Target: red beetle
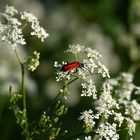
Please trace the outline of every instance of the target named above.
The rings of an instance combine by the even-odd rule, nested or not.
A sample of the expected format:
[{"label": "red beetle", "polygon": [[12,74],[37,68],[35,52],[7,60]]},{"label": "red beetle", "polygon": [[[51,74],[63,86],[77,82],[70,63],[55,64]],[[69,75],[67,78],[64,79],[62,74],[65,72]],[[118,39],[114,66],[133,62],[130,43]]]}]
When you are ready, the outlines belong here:
[{"label": "red beetle", "polygon": [[72,62],[67,64],[62,67],[62,71],[65,71],[63,72],[74,70],[82,66],[84,64],[79,63],[81,62],[76,61],[74,62]]}]

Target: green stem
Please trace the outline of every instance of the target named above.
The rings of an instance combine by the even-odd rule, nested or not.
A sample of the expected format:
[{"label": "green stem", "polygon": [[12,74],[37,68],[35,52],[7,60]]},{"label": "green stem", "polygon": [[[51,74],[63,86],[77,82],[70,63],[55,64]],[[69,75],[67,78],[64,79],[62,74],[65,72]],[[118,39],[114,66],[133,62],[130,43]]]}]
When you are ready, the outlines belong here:
[{"label": "green stem", "polygon": [[21,71],[21,91],[23,98],[23,118],[25,122],[25,127],[23,128],[24,130],[24,132],[26,140],[29,140],[30,138],[29,132],[28,129],[28,121],[27,114],[26,103],[26,99],[25,84],[25,66],[23,62],[21,62],[21,61],[16,50],[14,51],[19,63],[20,63]]},{"label": "green stem", "polygon": [[[87,82],[85,80],[80,77],[81,76],[76,75],[76,77],[70,81],[65,83],[62,89],[63,89],[67,86],[74,82],[75,81],[79,79],[81,81]],[[63,95],[59,93],[55,98],[55,101],[59,99],[57,98],[59,98]],[[95,75],[99,73],[94,73],[96,74],[88,74],[85,76]]]},{"label": "green stem", "polygon": [[26,98],[25,87],[25,83],[24,74],[25,76],[24,66],[25,65],[21,64],[21,72],[22,70],[21,77],[21,81],[22,79],[21,84],[21,89],[23,97],[23,109],[27,110],[26,109]]},{"label": "green stem", "polygon": [[25,128],[26,132],[25,130],[26,134],[25,133],[27,139],[28,129],[28,124],[27,115],[26,102],[26,98],[25,85],[25,73],[24,64],[21,64],[21,71],[22,71],[21,75],[22,73],[21,77],[22,75],[21,81],[22,79],[21,84],[21,89],[23,97],[23,109],[25,112],[25,117],[24,115],[25,119]]},{"label": "green stem", "polygon": [[20,64],[21,66],[22,63],[20,59],[16,50],[16,48],[14,51],[18,61]]},{"label": "green stem", "polygon": [[73,79],[66,84],[67,85],[69,85],[78,79],[78,77],[77,77]]},{"label": "green stem", "polygon": [[25,134],[26,140],[29,140],[30,136],[29,137],[28,126],[28,120],[27,115],[26,102],[26,98],[25,85],[25,72],[24,63],[19,64],[21,65],[21,73],[22,71],[21,76],[21,90],[23,97],[23,108],[24,114],[23,118],[25,119]]},{"label": "green stem", "polygon": [[[62,89],[64,89],[64,88],[72,83],[78,79],[78,77],[77,77],[73,79],[67,83],[65,83]],[[55,98],[54,100],[56,101],[62,96],[61,92],[59,93],[58,94]]]}]

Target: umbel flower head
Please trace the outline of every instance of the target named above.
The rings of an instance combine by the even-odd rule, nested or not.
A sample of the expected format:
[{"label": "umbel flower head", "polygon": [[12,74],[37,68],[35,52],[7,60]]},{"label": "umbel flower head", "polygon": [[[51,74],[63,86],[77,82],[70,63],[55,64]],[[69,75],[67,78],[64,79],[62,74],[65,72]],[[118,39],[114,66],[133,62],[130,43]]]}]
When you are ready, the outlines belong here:
[{"label": "umbel flower head", "polygon": [[80,60],[81,65],[78,65],[80,66],[75,68],[77,69],[73,69],[69,71],[62,71],[62,68],[63,66],[68,64],[67,62],[63,62],[60,64],[56,61],[53,66],[57,68],[57,72],[56,81],[69,80],[77,74],[84,79],[86,79],[87,75],[91,74],[92,75],[97,74],[101,74],[101,75],[103,78],[108,77],[108,78],[110,77],[109,72],[105,65],[104,65],[100,62],[101,54],[97,51],[94,49],[76,44],[78,45],[69,45],[69,49],[64,52],[70,53],[75,56],[77,61],[78,55],[82,55],[84,59]]},{"label": "umbel flower head", "polygon": [[38,20],[32,13],[26,12],[20,12],[17,10],[12,6],[6,6],[4,12],[0,13],[0,35],[2,39],[2,41],[3,41],[7,42],[14,50],[17,46],[21,45],[25,45],[26,43],[22,30],[23,30],[26,24],[30,23],[31,25],[32,30],[31,34],[32,36],[36,36],[38,38],[42,40],[40,41],[44,41],[49,35],[40,25]]},{"label": "umbel flower head", "polygon": [[[106,80],[103,84],[103,87],[101,91],[98,95],[95,100],[92,101],[94,105],[94,109],[88,109],[91,111],[83,111],[80,116],[80,119],[83,123],[83,127],[86,133],[88,129],[90,133],[94,131],[97,134],[100,139],[114,140],[118,140],[120,136],[119,135],[117,130],[121,131],[122,128],[125,128],[128,132],[128,134],[131,140],[136,128],[136,121],[140,121],[140,105],[136,98],[140,93],[140,88],[132,83],[133,82],[133,78],[132,74],[126,73],[121,73],[117,78],[111,79]],[[95,116],[94,114],[99,117],[98,118],[93,116]],[[97,119],[98,121],[94,120]]]},{"label": "umbel flower head", "polygon": [[[77,44],[73,45],[69,45],[69,47],[65,52],[70,54],[73,55],[74,55],[75,59],[73,62],[69,63],[66,61],[61,62],[63,63],[59,63],[56,61],[53,66],[57,68],[56,75],[56,80],[57,82],[62,81],[66,81],[66,83],[71,83],[71,81],[74,81],[78,79],[81,81],[82,90],[81,95],[81,97],[92,97],[92,99],[96,100],[97,98],[97,91],[95,83],[93,80],[94,75],[100,75],[100,77],[107,78],[109,78],[110,77],[109,72],[105,65],[102,64],[101,59],[102,56],[101,55],[98,51],[92,48],[79,45],[80,44]],[[80,59],[78,61],[78,57],[82,59]],[[68,95],[67,93],[66,95]]]}]

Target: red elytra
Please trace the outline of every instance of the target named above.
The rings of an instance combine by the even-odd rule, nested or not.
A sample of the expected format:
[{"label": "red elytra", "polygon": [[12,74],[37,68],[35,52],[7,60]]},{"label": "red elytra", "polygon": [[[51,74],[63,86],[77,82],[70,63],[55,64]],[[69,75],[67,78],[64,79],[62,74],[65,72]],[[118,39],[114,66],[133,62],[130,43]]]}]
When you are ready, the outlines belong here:
[{"label": "red elytra", "polygon": [[70,71],[78,68],[82,66],[82,64],[80,62],[76,61],[74,62],[72,62],[67,64],[62,67],[62,71],[67,72],[65,71]]}]

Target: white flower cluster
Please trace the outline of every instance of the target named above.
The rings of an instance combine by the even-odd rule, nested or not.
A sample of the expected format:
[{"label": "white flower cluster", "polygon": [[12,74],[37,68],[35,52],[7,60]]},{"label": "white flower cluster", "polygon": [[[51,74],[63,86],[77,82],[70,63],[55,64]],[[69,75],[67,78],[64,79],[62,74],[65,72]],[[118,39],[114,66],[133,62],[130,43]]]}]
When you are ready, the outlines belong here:
[{"label": "white flower cluster", "polygon": [[113,99],[112,94],[111,96],[110,85],[108,83],[104,83],[103,86],[103,90],[100,94],[100,95],[99,99],[95,102],[95,108],[98,112],[101,116],[102,115],[107,119],[109,116],[114,114],[114,110],[112,109],[116,108],[114,109],[119,109],[119,104],[115,101],[117,100]]},{"label": "white flower cluster", "polygon": [[127,127],[129,135],[132,136],[133,134],[134,131],[135,133],[136,124],[132,119],[128,118],[126,118],[127,123]]},{"label": "white flower cluster", "polygon": [[111,124],[107,122],[105,123],[101,123],[99,127],[96,131],[97,135],[98,133],[101,139],[103,138],[107,140],[118,140],[119,138],[119,136],[116,132],[116,127],[117,125],[115,123]]},{"label": "white flower cluster", "polygon": [[16,46],[20,44],[21,45],[25,45],[26,43],[22,33],[22,29],[21,27],[22,23],[14,16],[19,13],[18,12],[16,9],[15,10],[13,6],[9,7],[10,6],[6,6],[6,8],[4,12],[0,14],[1,19],[0,21],[1,31],[0,29],[0,34],[2,38],[2,41],[8,42],[13,49],[15,49]]},{"label": "white flower cluster", "polygon": [[[95,109],[84,110],[81,114],[79,118],[83,123],[83,127],[86,133],[94,132],[100,139],[113,140],[119,140],[119,135],[117,129],[121,129],[125,127],[128,131],[129,136],[131,137],[135,131],[136,126],[135,121],[140,120],[140,105],[137,100],[132,98],[132,94],[135,94],[135,96],[139,96],[140,92],[140,87],[133,84],[133,77],[131,74],[123,73],[118,77],[114,79],[109,79],[104,82],[103,87],[100,92],[98,91],[92,78],[93,74],[99,74],[103,77],[110,78],[109,71],[100,61],[101,56],[98,51],[94,50],[94,49],[78,45],[70,45],[66,52],[71,53],[76,56],[76,60],[72,63],[62,62],[62,65],[55,61],[54,65],[57,69],[56,81],[69,80],[65,83],[70,83],[78,79],[81,81],[82,90],[81,95],[83,97],[91,97]],[[82,55],[82,60],[77,62],[78,54]]]},{"label": "white flower cluster", "polygon": [[5,11],[6,14],[13,16],[19,12],[12,6],[6,6]]},{"label": "white flower cluster", "polygon": [[85,130],[86,133],[88,133],[92,131],[94,127],[95,123],[94,119],[99,119],[99,115],[98,114],[94,115],[92,110],[91,109],[87,111],[88,110],[86,110],[82,112],[80,117],[79,120],[83,120],[84,124],[83,126]]},{"label": "white flower cluster", "polygon": [[[119,111],[119,105],[115,99],[113,99],[111,92],[111,87],[106,81],[103,85],[103,88],[99,96],[94,103],[95,108],[96,112],[94,113],[90,108],[90,115],[88,112],[88,118],[93,118],[88,120],[86,115],[82,115],[85,114],[87,114],[87,111],[83,112],[81,116],[82,116],[80,120],[82,120],[84,123],[83,127],[86,129],[90,130],[88,131],[91,132],[95,130],[95,132],[99,137],[101,139],[103,138],[107,140],[118,140],[119,138],[119,136],[117,132],[117,127],[121,127],[124,120],[124,118],[121,113],[117,113],[116,111]],[[110,118],[108,117],[113,117],[114,119],[114,123],[112,124],[106,121]],[[92,129],[87,129],[90,128],[85,125],[88,124],[88,126],[92,125],[94,123],[95,128],[93,127]],[[98,125],[98,121],[100,121],[102,122],[96,129],[96,125]],[[104,119],[104,121],[101,121],[102,119],[103,117]],[[97,121],[94,120],[97,119],[99,120]],[[85,123],[85,121],[86,119],[86,123]],[[95,116],[97,117],[92,117]],[[97,115],[94,115],[95,114]]]},{"label": "white flower cluster", "polygon": [[[123,121],[124,121],[124,117],[120,114],[122,113],[115,113],[114,111],[114,115],[117,115],[114,118],[115,121],[116,119],[118,123],[119,121],[119,125],[116,123],[115,122],[113,123],[112,124],[106,121],[103,121],[96,129],[96,125],[97,121],[94,120],[97,119],[98,119],[99,122],[101,118],[100,114],[96,113],[96,115],[94,115],[92,110],[90,109],[91,110],[82,112],[82,115],[80,116],[80,120],[83,120],[84,124],[83,126],[85,129],[85,133],[91,132],[95,131],[94,132],[98,135],[99,139],[114,140],[118,140],[119,138],[119,134],[117,132],[117,127],[120,127]],[[132,119],[128,119],[130,120],[127,120],[127,125],[129,129],[129,133],[135,132],[134,131],[134,125],[132,121],[129,121]]]},{"label": "white flower cluster", "polygon": [[31,13],[27,12],[23,12],[21,15],[21,19],[25,20],[30,23],[31,23],[31,27],[33,31],[31,33],[32,36],[36,36],[41,39],[42,42],[44,42],[44,40],[50,35],[47,33],[46,32],[44,29],[45,28],[42,28],[39,24],[39,22],[37,18]]},{"label": "white flower cluster", "polygon": [[107,77],[110,78],[109,72],[105,65],[104,65],[100,62],[98,62],[98,64],[100,68],[98,69],[98,73],[101,73],[103,77]]},{"label": "white flower cluster", "polygon": [[57,73],[56,80],[59,81],[63,80],[68,79],[68,80],[72,78],[71,77],[75,76],[75,72],[77,74],[84,79],[86,79],[87,75],[90,75],[97,74],[97,73],[102,75],[103,78],[108,77],[108,78],[110,77],[108,69],[101,63],[99,59],[101,58],[101,56],[99,52],[91,48],[82,46],[78,44],[76,45],[69,45],[68,51],[67,49],[66,52],[70,52],[71,53],[77,57],[78,54],[83,55],[83,62],[81,59],[80,64],[82,64],[78,67],[72,70],[64,71],[62,71],[62,67],[66,64],[63,64],[64,62],[62,64],[58,64],[58,62],[55,62],[54,67],[58,68],[57,71]]},{"label": "white flower cluster", "polygon": [[[92,75],[97,74],[101,74],[102,77],[110,78],[109,72],[108,70],[100,61],[101,56],[99,52],[91,48],[85,48],[84,46],[76,45],[70,45],[68,50],[65,52],[69,52],[75,55],[77,59],[78,54],[83,55],[83,60],[78,63],[77,62],[79,61],[75,61],[75,64],[71,63],[62,62],[62,65],[57,62],[54,63],[54,67],[58,68],[56,80],[59,81],[67,79],[72,81],[76,78],[80,80],[81,82],[82,90],[81,97],[91,97],[94,104],[94,110],[90,109],[82,112],[79,118],[83,123],[83,127],[85,131],[85,133],[94,132],[102,139],[102,138],[110,140],[113,139],[113,140],[117,140],[119,139],[119,135],[117,133],[117,127],[119,128],[120,127],[121,128],[125,118],[119,110],[120,110],[118,102],[113,98],[112,93],[112,85],[109,84],[109,82],[105,82],[102,89],[99,94],[97,94],[97,90],[94,81],[93,83]],[[114,123],[109,123],[108,120],[111,117],[109,116],[113,117]],[[104,120],[99,126],[98,124],[101,120],[103,116]],[[71,67],[76,67],[75,69],[71,69]],[[64,67],[67,68],[63,71]],[[118,83],[119,82],[115,83],[117,85]],[[112,81],[114,84],[113,80]]]},{"label": "white flower cluster", "polygon": [[126,117],[122,116],[122,113],[118,113],[114,112],[114,121],[117,121],[119,123],[119,127],[121,127],[122,124],[125,118]]},{"label": "white flower cluster", "polygon": [[[92,140],[92,137],[90,136],[85,136],[85,139],[83,140]],[[81,140],[79,138],[76,140]]]},{"label": "white flower cluster", "polygon": [[33,71],[39,66],[39,63],[40,53],[39,53],[35,51],[34,51],[32,55],[29,59],[28,62],[29,60],[28,69],[28,70]]},{"label": "white flower cluster", "polygon": [[65,51],[68,52],[69,52],[75,55],[79,54],[84,48],[85,47],[78,44],[74,44],[76,45],[69,45],[69,49]]},{"label": "white flower cluster", "polygon": [[[83,127],[85,128],[85,133],[87,128],[89,132],[94,132],[98,135],[99,139],[113,140],[117,140],[119,139],[119,135],[117,131],[118,129],[121,130],[122,128],[126,128],[131,139],[132,140],[133,133],[135,132],[136,126],[136,121],[140,121],[140,105],[137,100],[137,96],[139,96],[140,91],[140,87],[137,86],[132,83],[133,81],[133,77],[131,74],[125,73],[121,73],[120,76],[114,79],[109,79],[104,82],[103,87],[98,97],[96,93],[96,98],[95,102],[93,99],[94,105],[94,110],[93,112],[90,108],[90,113],[87,113],[87,111],[83,112],[82,113],[80,118],[84,123]],[[83,91],[83,97],[85,94],[90,95],[88,92],[91,88],[89,82],[88,84],[84,84],[84,88],[85,86],[88,90]],[[85,125],[88,124],[87,126],[91,125],[92,130],[88,128],[90,128]],[[92,118],[91,119],[87,119],[87,115],[84,114],[88,114],[88,118]],[[98,118],[93,117],[96,115],[94,115],[95,113]],[[92,89],[94,93],[95,93],[95,89]],[[96,120],[94,119],[98,119],[98,121]],[[90,83],[94,84],[93,82]],[[94,87],[93,84],[92,87]]]},{"label": "white flower cluster", "polygon": [[87,57],[90,58],[95,58],[97,61],[99,57],[103,57],[102,56],[97,50],[94,50],[90,48],[86,48],[85,51],[87,53]]},{"label": "white flower cluster", "polygon": [[82,90],[82,92],[81,96],[93,97],[91,98],[96,99],[97,99],[96,91],[97,93],[96,87],[93,81],[90,79],[90,80],[86,82],[88,83],[83,83],[81,84],[84,90]]},{"label": "white flower cluster", "polygon": [[133,118],[133,120],[138,121],[140,120],[140,105],[135,99],[133,100],[132,101],[127,103],[125,106],[126,106],[125,113],[126,115],[130,115],[131,118]]},{"label": "white flower cluster", "polygon": [[22,20],[28,19],[27,21],[32,23],[32,27],[33,31],[32,30],[31,35],[34,35],[41,39],[41,41],[43,41],[48,37],[48,33],[41,27],[40,26],[38,21],[37,18],[30,13],[27,19],[27,12],[19,12],[12,6],[6,6],[6,7],[3,13],[0,14],[0,33],[2,40],[3,41],[7,42],[14,50],[18,45],[25,45],[26,43],[25,39],[23,35],[23,31],[22,31],[25,26],[25,24],[28,22],[23,22]]},{"label": "white flower cluster", "polygon": [[[123,109],[124,110],[121,115],[120,117],[120,115],[117,117],[119,122],[119,118],[121,122],[124,120],[125,120],[127,124],[126,128],[127,127],[129,135],[132,136],[132,133],[136,131],[135,130],[136,125],[135,121],[139,121],[140,119],[140,105],[137,101],[137,95],[139,95],[140,91],[140,87],[138,87],[132,83],[133,81],[133,75],[129,73],[121,73],[120,76],[114,79],[109,79],[108,82],[110,83],[111,89],[114,93],[116,95],[114,95],[117,99],[118,105],[119,103],[119,108]],[[118,120],[116,119],[114,118],[114,120]]]}]

